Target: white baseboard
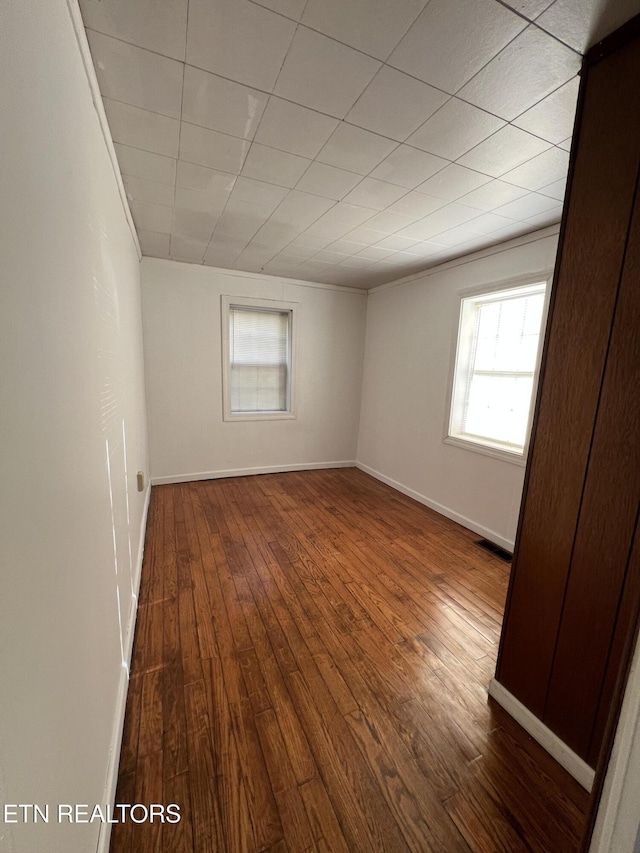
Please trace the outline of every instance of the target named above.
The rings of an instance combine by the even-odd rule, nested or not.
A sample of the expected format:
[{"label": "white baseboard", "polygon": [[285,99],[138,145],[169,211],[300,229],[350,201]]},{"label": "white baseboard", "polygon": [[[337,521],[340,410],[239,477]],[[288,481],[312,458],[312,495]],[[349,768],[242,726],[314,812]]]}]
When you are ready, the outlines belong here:
[{"label": "white baseboard", "polygon": [[499,704],[572,776],[589,792],[592,788],[595,772],[589,765],[574,752],[553,732],[538,718],[493,677],[489,686],[489,695]]},{"label": "white baseboard", "polygon": [[298,463],[292,464],[223,470],[187,473],[156,477],[151,476],[151,485],[157,485],[235,477],[274,473],[282,473],[294,471],[328,469],[334,468],[353,467],[357,466],[355,460],[344,460],[319,463]]},{"label": "white baseboard", "polygon": [[[120,681],[116,703],[116,708],[105,790],[101,804],[114,806],[115,802],[121,745],[123,732],[129,679],[129,675],[135,630],[145,539],[146,525],[150,500],[151,488],[147,487],[141,521],[138,552],[133,578],[135,592],[132,603],[124,648],[127,666],[122,665]],[[112,827],[111,823],[101,823],[99,833],[96,853],[108,853]]]},{"label": "white baseboard", "polygon": [[358,461],[356,467],[404,494],[414,499],[420,503],[430,508],[511,552],[513,552],[514,542],[504,537],[487,527],[478,523],[472,519],[466,517],[452,509],[437,502],[370,467]]}]

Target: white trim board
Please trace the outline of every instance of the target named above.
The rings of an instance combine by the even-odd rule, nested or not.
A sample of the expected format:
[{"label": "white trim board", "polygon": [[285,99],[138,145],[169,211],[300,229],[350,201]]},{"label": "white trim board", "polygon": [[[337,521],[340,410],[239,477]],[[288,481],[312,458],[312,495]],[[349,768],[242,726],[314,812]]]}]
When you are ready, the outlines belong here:
[{"label": "white trim board", "polygon": [[[129,675],[135,630],[145,539],[146,528],[151,492],[151,488],[148,484],[146,491],[145,499],[141,521],[138,554],[133,576],[135,591],[133,598],[127,630],[125,651],[127,666],[122,666],[121,675],[116,704],[116,711],[113,728],[107,775],[102,804],[115,804],[121,746],[124,727],[126,704],[129,682]],[[96,853],[109,853],[112,823],[100,823]]]},{"label": "white trim board", "polygon": [[358,461],[356,467],[368,474],[435,511],[513,553],[514,542],[504,537],[487,527],[482,525],[450,508],[437,502],[372,468]]},{"label": "white trim board", "polygon": [[102,99],[84,25],[79,6],[78,0],[67,0],[67,4],[92,99],[97,115],[99,125],[111,163],[118,191],[124,212],[139,259],[142,260],[142,253],[126,194]]},{"label": "white trim board", "polygon": [[489,695],[509,713],[528,733],[535,740],[584,788],[589,792],[592,788],[595,772],[589,765],[574,752],[553,732],[547,727],[526,707],[493,677],[489,686]]},{"label": "white trim board", "polygon": [[159,485],[215,479],[248,476],[272,473],[283,473],[295,471],[314,470],[353,467],[357,467],[355,460],[345,460],[317,463],[297,463],[291,464],[211,471],[169,475],[156,477],[151,476],[151,485]]}]

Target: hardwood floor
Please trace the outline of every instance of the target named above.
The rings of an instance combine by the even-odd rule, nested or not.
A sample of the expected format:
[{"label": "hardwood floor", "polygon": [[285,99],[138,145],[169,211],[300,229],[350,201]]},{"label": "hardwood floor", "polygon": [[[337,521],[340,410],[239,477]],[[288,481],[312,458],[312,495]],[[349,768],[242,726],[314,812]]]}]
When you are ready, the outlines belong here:
[{"label": "hardwood floor", "polygon": [[578,850],[588,795],[486,695],[493,671],[510,566],[474,545],[478,537],[354,468],[271,475],[153,487],[118,786],[117,803],[178,803],[183,818],[177,824],[124,823],[114,825],[111,853],[167,853],[349,851],[473,853],[567,853]]}]

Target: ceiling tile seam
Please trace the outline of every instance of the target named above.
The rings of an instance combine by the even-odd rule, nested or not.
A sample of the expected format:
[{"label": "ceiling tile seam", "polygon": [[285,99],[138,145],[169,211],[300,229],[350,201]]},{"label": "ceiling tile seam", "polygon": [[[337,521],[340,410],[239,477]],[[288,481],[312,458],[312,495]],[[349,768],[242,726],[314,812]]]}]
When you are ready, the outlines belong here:
[{"label": "ceiling tile seam", "polygon": [[386,61],[398,46],[414,25],[431,0],[426,0],[411,22],[407,27],[388,53],[382,61],[386,65]]},{"label": "ceiling tile seam", "polygon": [[[114,35],[111,33],[105,32],[93,26],[84,25],[87,33],[92,32],[107,38],[109,38],[137,49],[171,61],[184,64],[187,59],[175,59],[177,58],[145,46],[140,45],[135,42],[129,41],[118,35]],[[186,37],[185,39],[185,57],[186,55]]]},{"label": "ceiling tile seam", "polygon": [[[180,150],[182,142],[182,137],[184,92],[184,83],[186,66],[183,62],[182,73],[181,102],[180,107],[180,122],[178,134],[178,157],[176,161],[176,169],[174,183],[174,194],[172,222],[171,226],[169,248],[169,254],[171,257],[171,246],[173,235],[174,218],[176,207],[177,186],[178,182],[178,168],[177,164],[180,158]],[[188,31],[188,8],[189,4],[187,2],[187,33]],[[186,37],[185,39],[185,53],[186,51]]]},{"label": "ceiling tile seam", "polygon": [[[518,115],[513,118],[509,123],[512,124],[526,114],[529,110],[533,109],[543,103],[545,100],[553,95],[561,89],[569,84],[576,76],[580,78],[580,73],[571,77],[539,100],[524,110]],[[557,145],[557,142],[552,144]]]},{"label": "ceiling tile seam", "polygon": [[512,12],[519,17],[523,18],[525,20],[529,23],[534,23],[536,19],[542,15],[556,0],[551,0],[548,7],[547,7],[540,12],[533,18],[529,18],[525,13],[518,10],[512,7],[507,0],[494,0],[498,3]]}]

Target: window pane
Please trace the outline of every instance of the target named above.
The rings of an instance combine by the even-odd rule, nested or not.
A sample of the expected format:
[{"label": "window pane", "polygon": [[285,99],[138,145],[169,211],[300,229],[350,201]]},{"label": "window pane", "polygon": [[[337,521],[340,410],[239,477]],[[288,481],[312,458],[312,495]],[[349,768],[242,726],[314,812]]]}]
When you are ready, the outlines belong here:
[{"label": "window pane", "polygon": [[290,312],[265,311],[233,307],[229,311],[230,335],[231,410],[236,413],[249,412],[275,412],[288,410],[288,396],[290,336],[289,332]]},{"label": "window pane", "polygon": [[471,378],[467,405],[463,425],[463,433],[519,447],[524,447],[533,383],[533,375],[507,376],[475,374]]}]

